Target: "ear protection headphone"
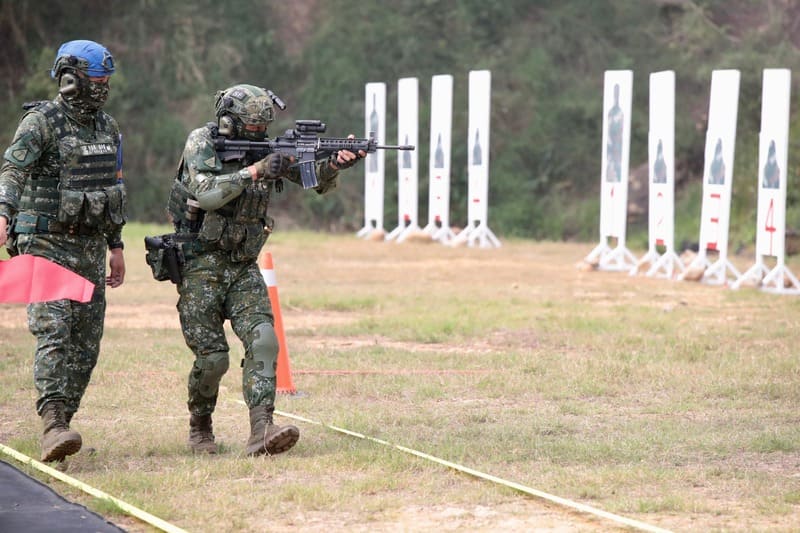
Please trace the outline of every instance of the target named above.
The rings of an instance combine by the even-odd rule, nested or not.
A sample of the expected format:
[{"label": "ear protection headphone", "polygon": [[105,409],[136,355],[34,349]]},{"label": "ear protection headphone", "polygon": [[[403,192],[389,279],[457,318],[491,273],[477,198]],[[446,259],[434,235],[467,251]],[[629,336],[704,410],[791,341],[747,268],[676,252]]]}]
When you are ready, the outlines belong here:
[{"label": "ear protection headphone", "polygon": [[227,137],[235,137],[237,133],[236,129],[236,125],[234,120],[229,114],[224,114],[219,117],[218,130],[219,135]]},{"label": "ear protection headphone", "polygon": [[231,97],[224,94],[223,91],[219,91],[216,96],[215,108],[216,108],[218,116],[218,134],[227,137],[235,137],[237,133],[237,130],[234,118],[223,111],[234,107],[234,102]]},{"label": "ear protection headphone", "polygon": [[64,96],[69,96],[74,94],[78,92],[79,88],[79,81],[78,77],[74,74],[70,72],[66,72],[62,74],[59,80],[59,93]]}]

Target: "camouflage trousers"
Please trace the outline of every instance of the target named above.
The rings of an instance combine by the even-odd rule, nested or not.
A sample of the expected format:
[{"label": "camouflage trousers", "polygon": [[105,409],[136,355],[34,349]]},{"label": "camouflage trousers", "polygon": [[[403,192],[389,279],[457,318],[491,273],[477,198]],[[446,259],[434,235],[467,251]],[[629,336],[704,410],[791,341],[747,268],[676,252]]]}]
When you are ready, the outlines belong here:
[{"label": "camouflage trousers", "polygon": [[37,413],[41,414],[44,404],[50,401],[63,401],[67,415],[72,415],[77,411],[99,356],[100,344],[103,333],[106,303],[105,298],[105,281],[106,243],[103,236],[88,237],[53,234],[19,235],[17,242],[20,254],[31,254],[47,258],[81,275],[96,285],[91,301],[86,303],[64,300],[29,304],[27,308],[29,330],[37,339],[34,361],[34,383],[38,393],[36,404]]},{"label": "camouflage trousers", "polygon": [[[178,289],[180,295],[177,305],[184,339],[195,357],[188,381],[188,406],[190,413],[201,416],[210,414],[215,410],[220,382],[229,365],[229,349],[224,330],[224,321],[229,319],[234,332],[244,346],[245,357],[242,363],[242,386],[245,403],[251,408],[261,405],[274,406],[276,387],[275,372],[278,348],[273,326],[274,319],[264,280],[256,261],[232,262],[228,252],[214,251],[189,258],[182,270],[183,280]],[[272,339],[265,352],[262,341],[265,337]]]}]

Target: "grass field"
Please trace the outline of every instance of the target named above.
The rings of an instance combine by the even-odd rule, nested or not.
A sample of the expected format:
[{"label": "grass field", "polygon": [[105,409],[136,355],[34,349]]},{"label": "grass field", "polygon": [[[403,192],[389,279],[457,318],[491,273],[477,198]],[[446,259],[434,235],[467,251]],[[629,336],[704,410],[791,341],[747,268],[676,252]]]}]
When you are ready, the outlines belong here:
[{"label": "grass field", "polygon": [[[278,423],[296,423],[302,440],[288,453],[270,458],[244,458],[243,447],[249,432],[246,407],[241,403],[241,345],[230,331],[231,367],[224,379],[214,423],[222,455],[195,458],[187,449],[186,378],[193,360],[180,335],[174,286],[153,281],[143,259],[142,235],[165,231],[164,227],[126,226],[127,279],[123,287],[111,291],[101,358],[73,427],[83,434],[85,449],[68,461],[66,473],[188,531],[398,531],[461,530],[486,531],[604,531],[621,529],[615,522],[570,510],[371,441],[332,431],[329,424],[435,456],[503,479],[662,528],[678,531],[798,531],[800,520],[800,351],[797,347],[800,297],[780,295],[574,268],[594,245],[505,240],[501,249],[448,248],[437,244],[368,242],[349,236],[280,231],[268,244],[274,260],[296,395],[279,395],[277,410],[323,423],[315,425],[278,416]],[[34,339],[27,331],[23,305],[0,305],[0,442],[38,459],[40,428],[31,376]],[[131,531],[152,531],[150,527],[57,481],[49,481],[56,490],[91,507]],[[753,257],[731,258],[743,270]]]}]

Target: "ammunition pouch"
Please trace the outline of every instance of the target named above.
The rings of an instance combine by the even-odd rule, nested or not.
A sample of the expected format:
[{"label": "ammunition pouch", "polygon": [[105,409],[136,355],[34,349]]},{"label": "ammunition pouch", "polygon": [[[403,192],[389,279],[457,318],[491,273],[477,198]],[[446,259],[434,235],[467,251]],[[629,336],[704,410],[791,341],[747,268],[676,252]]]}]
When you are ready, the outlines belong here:
[{"label": "ammunition pouch", "polygon": [[185,258],[179,241],[187,241],[193,239],[193,236],[180,236],[173,234],[168,234],[163,236],[145,237],[146,261],[150,267],[155,280],[160,281],[168,280],[177,285],[182,282],[181,268],[185,262]]},{"label": "ammunition pouch", "polygon": [[68,189],[62,189],[59,194],[59,203],[56,220],[64,226],[69,227],[80,225],[100,231],[104,229],[116,229],[122,227],[126,220],[127,196],[123,184],[114,184],[101,189],[88,191]]},{"label": "ammunition pouch", "polygon": [[205,250],[216,249],[230,252],[232,261],[239,262],[257,259],[261,249],[269,237],[274,227],[274,220],[268,216],[245,223],[236,223],[232,219],[224,217],[215,211],[206,212],[202,227],[198,235],[198,240]]}]

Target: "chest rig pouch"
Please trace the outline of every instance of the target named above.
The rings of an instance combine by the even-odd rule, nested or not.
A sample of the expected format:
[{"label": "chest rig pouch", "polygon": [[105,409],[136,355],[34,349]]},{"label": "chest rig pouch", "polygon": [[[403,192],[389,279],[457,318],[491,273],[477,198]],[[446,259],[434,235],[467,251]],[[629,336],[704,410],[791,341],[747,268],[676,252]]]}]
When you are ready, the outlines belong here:
[{"label": "chest rig pouch", "polygon": [[124,222],[124,208],[126,203],[125,186],[117,182],[115,174],[116,149],[113,144],[83,143],[74,146],[62,171],[57,220],[67,226],[84,225],[90,228],[109,229],[122,226]]}]

